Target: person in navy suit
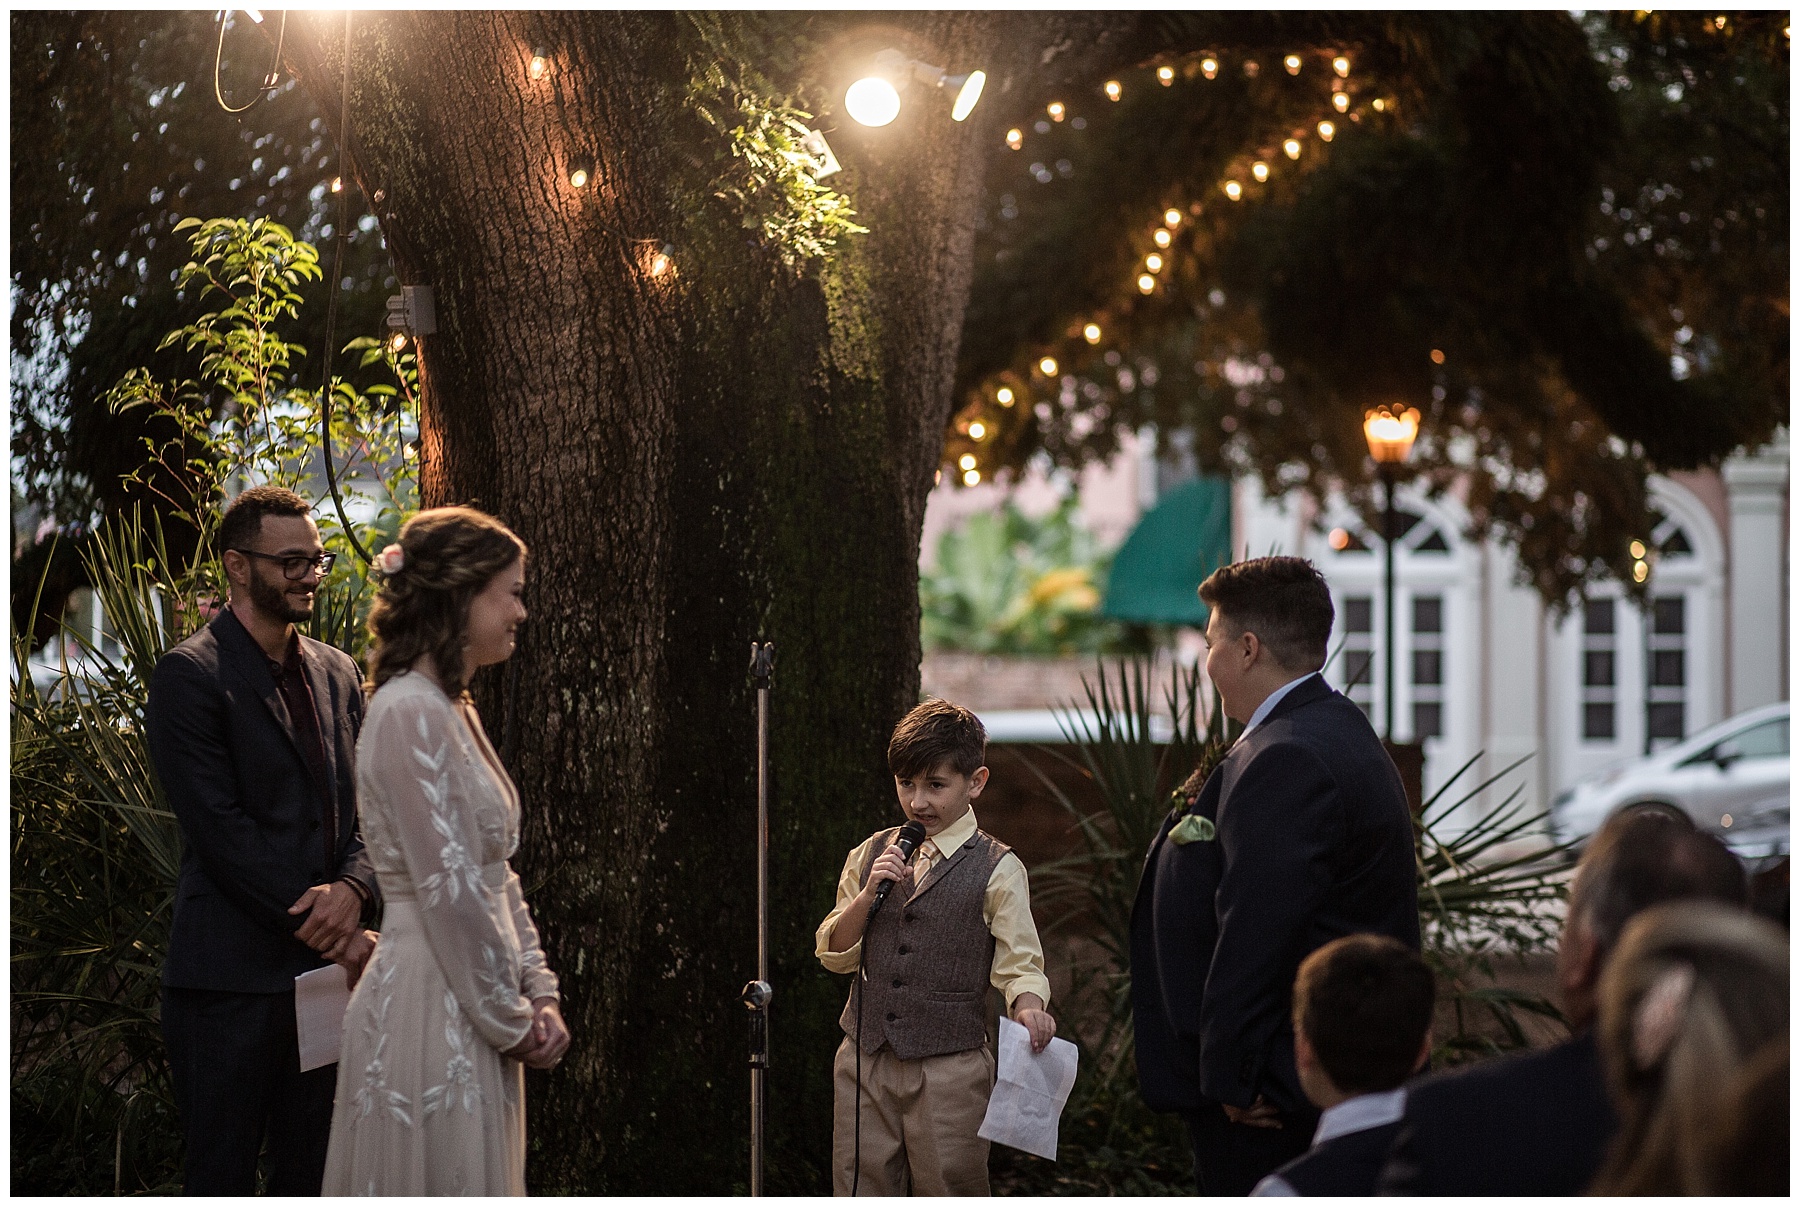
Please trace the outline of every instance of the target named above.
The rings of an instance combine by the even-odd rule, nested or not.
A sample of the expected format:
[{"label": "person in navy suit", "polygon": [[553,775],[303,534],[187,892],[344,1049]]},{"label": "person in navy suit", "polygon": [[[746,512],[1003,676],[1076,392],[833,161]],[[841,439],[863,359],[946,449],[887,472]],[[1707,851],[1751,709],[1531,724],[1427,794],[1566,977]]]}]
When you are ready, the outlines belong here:
[{"label": "person in navy suit", "polygon": [[336,1080],[336,1066],[299,1070],[294,977],[335,961],[353,978],[373,949],[366,927],[380,904],[377,882],[357,830],[353,755],[364,706],[360,671],[349,655],[301,635],[293,627],[311,615],[317,584],[330,565],[306,501],[289,490],[259,485],[243,492],[225,513],[217,535],[230,585],[229,602],[208,625],[161,657],[152,675],[146,717],[148,751],[183,838],[172,928],[162,978],[162,1025],[185,1143],[184,1190],[190,1194],[254,1194],[260,1153],[267,1146],[266,1190],[275,1195],[316,1195],[320,1193]]},{"label": "person in navy suit", "polygon": [[1182,1114],[1190,1127],[1198,1185],[1203,1194],[1239,1196],[1308,1147],[1319,1116],[1299,1085],[1291,1020],[1291,991],[1300,961],[1329,940],[1359,931],[1386,935],[1416,950],[1420,945],[1412,821],[1400,776],[1362,711],[1321,678],[1334,612],[1327,583],[1309,561],[1275,556],[1224,566],[1199,586],[1200,599],[1209,607],[1207,671],[1225,714],[1246,727],[1195,796],[1181,800],[1150,845],[1131,920],[1131,985],[1139,1083],[1151,1109]]},{"label": "person in navy suit", "polygon": [[1311,1102],[1323,1112],[1310,1149],[1261,1181],[1253,1193],[1259,1196],[1371,1196],[1407,1102],[1404,1081],[1428,1062],[1431,1048],[1430,1028],[1435,996],[1434,976],[1417,951],[1384,936],[1354,935],[1336,939],[1311,954],[1301,965],[1294,988],[1294,1025],[1296,1060],[1301,1083]]}]

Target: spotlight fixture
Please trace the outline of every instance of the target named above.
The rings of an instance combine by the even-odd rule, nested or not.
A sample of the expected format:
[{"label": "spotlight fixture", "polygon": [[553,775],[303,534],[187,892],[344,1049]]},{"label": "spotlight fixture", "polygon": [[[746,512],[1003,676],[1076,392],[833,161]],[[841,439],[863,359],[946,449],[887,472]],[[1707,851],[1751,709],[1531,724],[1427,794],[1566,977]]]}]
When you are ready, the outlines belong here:
[{"label": "spotlight fixture", "polygon": [[969,116],[981,97],[986,78],[985,71],[977,70],[953,76],[944,69],[912,58],[901,51],[889,47],[874,56],[874,73],[854,82],[845,93],[845,107],[853,119],[866,126],[876,127],[888,125],[897,117],[901,106],[900,91],[916,80],[939,89],[954,90],[951,119],[960,123]]}]

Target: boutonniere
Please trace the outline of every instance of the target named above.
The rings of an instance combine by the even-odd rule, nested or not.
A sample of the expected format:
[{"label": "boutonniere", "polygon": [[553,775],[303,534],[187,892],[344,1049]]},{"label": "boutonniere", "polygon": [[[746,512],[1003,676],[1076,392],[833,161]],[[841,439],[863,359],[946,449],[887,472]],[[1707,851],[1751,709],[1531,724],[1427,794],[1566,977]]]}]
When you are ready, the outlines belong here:
[{"label": "boutonniere", "polygon": [[1203,842],[1215,840],[1216,835],[1216,826],[1212,820],[1196,814],[1188,813],[1170,831],[1169,840],[1177,845],[1185,845],[1192,842]]}]

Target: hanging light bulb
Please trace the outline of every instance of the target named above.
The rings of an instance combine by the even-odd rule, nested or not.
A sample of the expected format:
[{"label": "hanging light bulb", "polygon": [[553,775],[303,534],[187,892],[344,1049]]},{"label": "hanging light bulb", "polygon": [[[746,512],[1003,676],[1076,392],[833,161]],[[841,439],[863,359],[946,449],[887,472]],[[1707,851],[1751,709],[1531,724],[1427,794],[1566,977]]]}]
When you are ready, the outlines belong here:
[{"label": "hanging light bulb", "polygon": [[1137,285],[1141,293],[1148,295],[1154,291],[1156,281],[1155,277],[1148,274],[1141,274],[1137,279]]},{"label": "hanging light bulb", "polygon": [[900,108],[899,94],[893,84],[881,76],[870,76],[856,81],[847,89],[844,99],[845,106],[851,117],[860,124],[871,127],[881,127],[891,123],[898,115]]},{"label": "hanging light bulb", "polygon": [[1047,105],[1046,110],[1052,121],[1059,122],[1063,121],[1066,114],[1066,107],[1061,101],[1053,101]]},{"label": "hanging light bulb", "polygon": [[1317,130],[1319,135],[1323,140],[1328,142],[1332,140],[1335,134],[1335,127],[1333,123],[1329,121],[1322,121],[1318,123]]},{"label": "hanging light bulb", "polygon": [[1228,180],[1223,187],[1224,191],[1229,198],[1234,201],[1240,200],[1242,195],[1242,186],[1237,180]]},{"label": "hanging light bulb", "polygon": [[1172,229],[1178,226],[1182,219],[1182,213],[1177,209],[1173,208],[1165,209],[1164,216],[1164,221],[1167,226]]},{"label": "hanging light bulb", "polygon": [[1333,59],[1332,64],[1335,73],[1341,78],[1347,78],[1350,71],[1350,61],[1347,57],[1339,55]]},{"label": "hanging light bulb", "polygon": [[1262,161],[1256,161],[1252,166],[1252,174],[1258,182],[1266,182],[1270,174],[1270,170],[1268,164]]},{"label": "hanging light bulb", "polygon": [[1146,256],[1145,263],[1145,267],[1152,273],[1160,272],[1164,265],[1164,261],[1162,256],[1156,253],[1152,253]]},{"label": "hanging light bulb", "polygon": [[1302,148],[1300,143],[1297,139],[1290,138],[1284,142],[1283,147],[1284,151],[1290,159],[1298,159],[1301,153]]},{"label": "hanging light bulb", "polygon": [[1173,82],[1175,74],[1173,68],[1168,66],[1163,66],[1158,68],[1157,75],[1159,82],[1164,86],[1171,86]]},{"label": "hanging light bulb", "polygon": [[961,478],[966,487],[973,487],[979,484],[981,480],[981,476],[979,471],[975,469],[966,470]]},{"label": "hanging light bulb", "polygon": [[1302,61],[1299,56],[1290,54],[1285,57],[1284,61],[1284,65],[1288,73],[1292,76],[1298,75],[1302,66]]},{"label": "hanging light bulb", "polygon": [[670,271],[673,267],[673,255],[674,249],[672,244],[665,243],[651,259],[649,267],[650,275],[659,277]]},{"label": "hanging light bulb", "polygon": [[1343,92],[1334,92],[1332,100],[1333,106],[1340,113],[1347,111],[1350,101],[1348,94]]},{"label": "hanging light bulb", "polygon": [[969,425],[968,433],[971,439],[976,441],[980,441],[984,439],[987,432],[986,426],[982,422],[976,421]]},{"label": "hanging light bulb", "polygon": [[1006,144],[1010,149],[1017,150],[1022,149],[1023,137],[1023,131],[1017,128],[1008,129],[1005,140]]},{"label": "hanging light bulb", "polygon": [[1102,330],[1098,324],[1090,322],[1083,327],[1083,337],[1089,345],[1097,344],[1102,339]]},{"label": "hanging light bulb", "polygon": [[976,457],[972,454],[965,453],[959,459],[959,469],[968,470],[975,468],[978,462]]},{"label": "hanging light bulb", "polygon": [[1205,78],[1210,80],[1216,78],[1219,68],[1217,60],[1211,57],[1204,58],[1201,64],[1202,72]]},{"label": "hanging light bulb", "polygon": [[1165,228],[1158,228],[1153,234],[1153,240],[1159,248],[1168,248],[1172,241],[1172,234]]},{"label": "hanging light bulb", "polygon": [[528,77],[532,80],[542,80],[549,72],[549,57],[547,51],[542,48],[536,48],[528,61]]},{"label": "hanging light bulb", "polygon": [[1104,91],[1110,101],[1117,102],[1121,99],[1122,94],[1122,90],[1120,82],[1116,80],[1108,80],[1104,86]]},{"label": "hanging light bulb", "polygon": [[1038,367],[1045,377],[1056,377],[1058,369],[1058,363],[1053,357],[1045,356],[1038,363]]},{"label": "hanging light bulb", "polygon": [[1001,386],[996,393],[996,399],[1001,406],[1010,408],[1014,405],[1016,398],[1014,391],[1009,387]]}]

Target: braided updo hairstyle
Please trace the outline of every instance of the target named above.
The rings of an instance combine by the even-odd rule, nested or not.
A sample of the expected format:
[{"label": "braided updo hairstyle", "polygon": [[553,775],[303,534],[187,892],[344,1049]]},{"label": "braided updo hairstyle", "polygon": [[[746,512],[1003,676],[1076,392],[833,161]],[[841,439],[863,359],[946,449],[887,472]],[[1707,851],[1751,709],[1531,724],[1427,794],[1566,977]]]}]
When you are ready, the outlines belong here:
[{"label": "braided updo hairstyle", "polygon": [[496,576],[525,556],[526,544],[499,520],[470,507],[453,506],[420,511],[403,525],[398,540],[404,564],[397,572],[384,575],[368,621],[371,638],[367,690],[372,693],[388,680],[412,667],[420,658],[428,655],[446,693],[456,699],[465,689],[463,655],[471,602]]}]

